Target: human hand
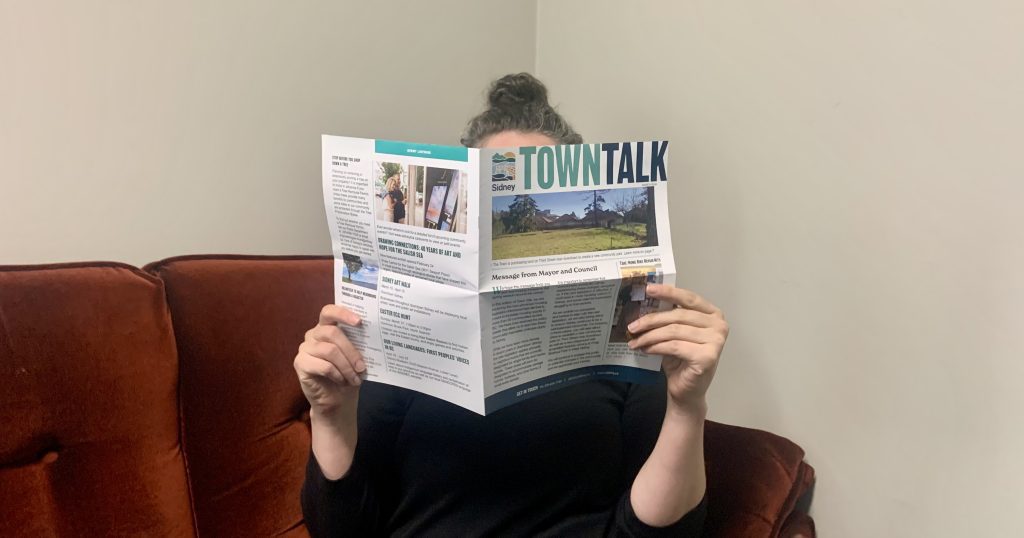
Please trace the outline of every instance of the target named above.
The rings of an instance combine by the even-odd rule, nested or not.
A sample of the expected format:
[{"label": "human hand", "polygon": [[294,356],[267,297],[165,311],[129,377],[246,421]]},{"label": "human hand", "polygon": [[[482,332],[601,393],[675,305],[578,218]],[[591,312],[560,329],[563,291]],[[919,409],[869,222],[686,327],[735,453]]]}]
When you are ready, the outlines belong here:
[{"label": "human hand", "polygon": [[668,390],[671,404],[687,408],[702,408],[706,405],[705,396],[715,373],[720,356],[729,333],[728,325],[719,309],[692,291],[661,284],[649,284],[646,291],[647,296],[672,303],[675,307],[670,310],[646,314],[628,326],[628,331],[636,336],[627,343],[631,349],[638,349],[646,353],[663,355],[662,366],[667,379]]},{"label": "human hand", "polygon": [[321,311],[318,324],[305,333],[305,337],[293,362],[303,392],[311,406],[311,413],[326,415],[354,402],[362,381],[360,375],[367,368],[361,355],[338,326],[339,322],[354,327],[361,323],[359,316],[347,308],[336,305],[325,305]]}]

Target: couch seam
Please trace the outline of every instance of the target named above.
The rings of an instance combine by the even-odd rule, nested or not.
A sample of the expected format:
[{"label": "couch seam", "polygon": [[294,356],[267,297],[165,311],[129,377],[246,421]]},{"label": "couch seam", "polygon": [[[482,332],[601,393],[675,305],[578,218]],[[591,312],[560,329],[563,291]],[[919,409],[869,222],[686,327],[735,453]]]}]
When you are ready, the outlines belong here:
[{"label": "couch seam", "polygon": [[158,272],[150,272],[143,270],[153,276],[159,283],[163,294],[166,311],[170,325],[174,350],[174,356],[176,360],[177,378],[176,386],[177,416],[179,442],[186,479],[187,492],[191,509],[194,534],[198,538],[200,534],[195,496],[193,489],[193,481],[187,449],[183,403],[182,379],[183,380],[181,355],[179,349],[177,333],[174,322],[174,318],[167,290],[166,282]]},{"label": "couch seam", "polygon": [[[784,504],[780,508],[780,512],[773,526],[773,536],[778,536],[793,512],[800,497],[807,489],[808,485],[807,483],[808,479],[813,479],[813,468],[802,459],[795,472],[791,486]],[[807,473],[811,473],[809,477]]]},{"label": "couch seam", "polygon": [[101,268],[116,269],[122,269],[139,278],[151,284],[163,283],[160,279],[139,267],[122,262],[100,261],[94,261],[92,262],[72,262],[62,263],[38,264],[0,265],[0,273],[56,271],[79,269],[97,269]]},{"label": "couch seam", "polygon": [[170,257],[158,260],[145,264],[141,269],[146,272],[154,273],[158,272],[169,265],[180,262],[197,261],[268,261],[329,260],[334,258],[330,255],[261,255],[239,254],[192,254]]}]

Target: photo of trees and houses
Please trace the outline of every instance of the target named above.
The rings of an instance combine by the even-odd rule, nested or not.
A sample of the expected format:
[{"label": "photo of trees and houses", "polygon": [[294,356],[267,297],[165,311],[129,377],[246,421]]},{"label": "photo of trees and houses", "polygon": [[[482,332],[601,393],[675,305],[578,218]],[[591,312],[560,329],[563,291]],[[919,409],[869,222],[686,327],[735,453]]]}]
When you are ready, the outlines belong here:
[{"label": "photo of trees and houses", "polygon": [[608,189],[494,197],[492,201],[492,256],[494,260],[656,246],[658,244],[654,204],[654,190],[651,186],[638,188]]}]

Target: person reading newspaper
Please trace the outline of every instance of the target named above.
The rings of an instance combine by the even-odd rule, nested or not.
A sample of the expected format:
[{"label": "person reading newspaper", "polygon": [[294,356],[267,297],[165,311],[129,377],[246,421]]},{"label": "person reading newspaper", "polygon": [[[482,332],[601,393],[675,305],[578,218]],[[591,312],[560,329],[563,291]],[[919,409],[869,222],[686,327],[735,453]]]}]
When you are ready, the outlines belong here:
[{"label": "person reading newspaper", "polygon": [[[340,327],[359,325],[359,316],[343,307],[328,304],[321,311],[318,324],[307,332],[293,363],[310,407],[312,444],[301,501],[306,524],[312,536],[700,536],[706,512],[703,425],[707,409],[705,398],[729,331],[721,310],[694,292],[666,285],[637,283],[648,296],[674,304],[673,309],[645,314],[628,325],[630,348],[661,357],[664,376],[660,384],[630,384],[614,381],[589,381],[544,394],[485,417],[424,394],[360,379],[367,365]],[[535,146],[582,143],[582,139],[548,102],[545,86],[529,74],[508,75],[491,84],[487,109],[469,122],[462,144],[472,147]]]}]

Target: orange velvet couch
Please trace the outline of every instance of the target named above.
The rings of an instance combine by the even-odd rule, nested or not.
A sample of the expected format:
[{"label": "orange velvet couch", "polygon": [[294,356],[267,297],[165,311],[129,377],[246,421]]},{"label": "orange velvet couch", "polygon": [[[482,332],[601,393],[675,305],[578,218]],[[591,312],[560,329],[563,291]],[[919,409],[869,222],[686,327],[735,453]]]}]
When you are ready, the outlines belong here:
[{"label": "orange velvet couch", "polygon": [[[321,306],[333,300],[331,259],[320,257],[190,256],[158,261],[142,268],[106,262],[0,267],[0,536],[195,536],[210,537],[307,536],[298,502],[309,446],[308,410],[290,363],[305,330],[315,324]],[[815,474],[797,445],[772,433],[708,422],[706,428],[710,536],[814,536],[813,522],[800,508]]]}]

